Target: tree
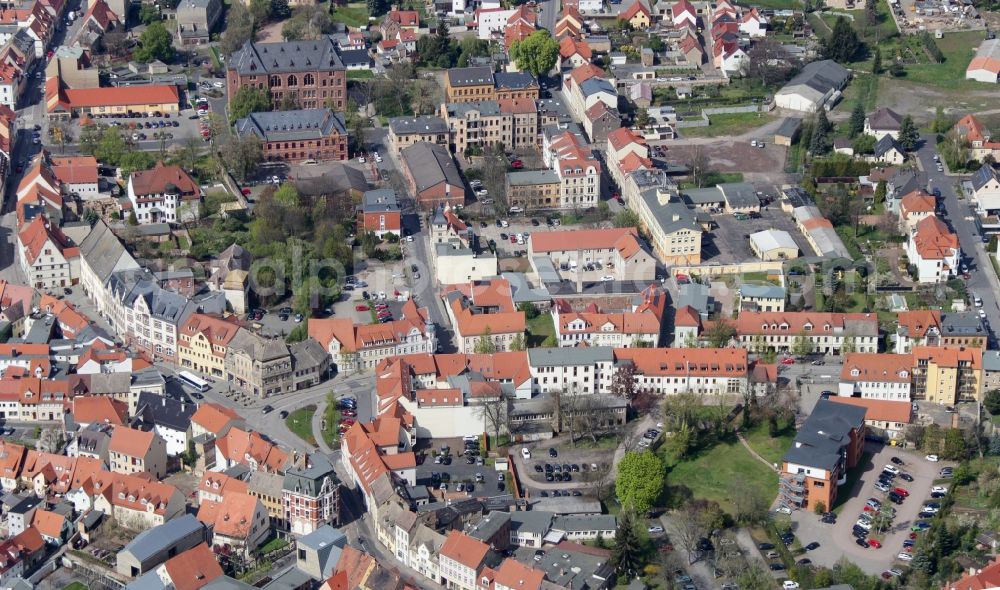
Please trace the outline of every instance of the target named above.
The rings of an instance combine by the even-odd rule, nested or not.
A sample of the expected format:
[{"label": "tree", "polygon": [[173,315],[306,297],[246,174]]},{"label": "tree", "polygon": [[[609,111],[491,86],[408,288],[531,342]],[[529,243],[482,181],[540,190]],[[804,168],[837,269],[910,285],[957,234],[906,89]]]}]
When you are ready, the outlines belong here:
[{"label": "tree", "polygon": [[691,153],[687,163],[692,181],[696,187],[704,187],[709,173],[709,157],[706,151],[699,145]]},{"label": "tree", "polygon": [[738,474],[731,479],[729,488],[730,492],[729,496],[734,508],[733,516],[737,522],[748,525],[757,525],[767,520],[769,506],[769,499],[761,494],[756,486],[750,486],[742,475]]},{"label": "tree", "polygon": [[640,107],[637,111],[635,115],[635,126],[639,129],[645,129],[650,125],[651,119],[649,115],[648,110]]},{"label": "tree", "polygon": [[984,398],[983,404],[987,411],[992,415],[1000,414],[1000,389],[995,389],[988,391]]},{"label": "tree", "polygon": [[879,16],[877,8],[877,0],[866,0],[865,7],[865,27],[869,30],[872,28],[878,27],[879,21]]},{"label": "tree", "polygon": [[656,454],[649,452],[636,452],[632,451],[625,454],[619,463],[615,487],[616,493],[622,505],[633,509],[640,514],[645,514],[659,498],[663,491],[666,476],[663,462]]},{"label": "tree", "polygon": [[736,328],[729,322],[721,318],[713,324],[706,330],[705,335],[710,347],[715,348],[720,348],[727,347],[732,339],[736,334]]},{"label": "tree", "polygon": [[615,227],[620,228],[626,228],[633,227],[637,228],[641,226],[641,220],[636,212],[630,209],[626,209],[618,212],[615,216],[613,220]]},{"label": "tree", "polygon": [[877,204],[885,202],[887,195],[887,182],[883,179],[878,182],[874,194],[874,202]]},{"label": "tree", "polygon": [[518,68],[531,74],[537,78],[549,72],[555,66],[559,53],[559,43],[552,38],[548,30],[542,29],[533,33],[525,39],[516,41],[512,45],[509,52],[511,61],[515,62]]},{"label": "tree", "polygon": [[510,348],[511,351],[525,351],[527,347],[525,336],[523,333],[517,333],[511,343]]},{"label": "tree", "polygon": [[876,47],[873,57],[872,70],[874,75],[879,75],[882,71],[882,58],[880,48]]},{"label": "tree", "polygon": [[630,578],[638,574],[642,562],[643,545],[639,525],[639,518],[632,507],[626,506],[620,515],[614,541],[613,560],[616,572]]},{"label": "tree", "polygon": [[812,133],[809,148],[810,153],[815,156],[819,155],[823,155],[830,151],[832,143],[829,139],[829,133],[832,127],[826,115],[825,109],[819,109],[812,127]]},{"label": "tree", "polygon": [[250,113],[271,111],[271,98],[269,90],[265,89],[255,88],[251,86],[241,86],[233,96],[230,104],[229,111],[230,122],[234,123],[238,120],[247,117]]},{"label": "tree", "polygon": [[768,87],[787,82],[793,69],[788,60],[788,56],[781,44],[772,38],[768,37],[755,42],[747,54],[747,59],[742,62],[743,74],[748,78],[759,81],[761,86]]},{"label": "tree", "polygon": [[666,47],[664,43],[660,37],[654,34],[649,37],[646,43],[646,46],[656,53],[660,53],[665,51]]},{"label": "tree", "polygon": [[172,37],[162,22],[154,22],[146,28],[140,37],[141,48],[134,53],[135,57],[139,62],[146,63],[156,60],[167,62],[172,59],[174,52],[172,44]]},{"label": "tree", "polygon": [[367,0],[366,5],[370,16],[376,17],[385,13],[387,8],[385,0]]},{"label": "tree", "polygon": [[262,141],[255,135],[251,134],[240,136],[234,134],[228,141],[225,149],[222,153],[222,158],[228,169],[241,181],[245,181],[257,168],[263,158]]},{"label": "tree", "polygon": [[139,224],[136,214],[133,210],[132,212],[130,212],[128,216],[127,223],[131,226],[138,226]]},{"label": "tree", "polygon": [[824,502],[820,501],[815,503],[814,510],[814,514],[821,515],[826,512],[827,508]]},{"label": "tree", "polygon": [[704,500],[690,500],[679,510],[674,519],[674,528],[672,538],[679,543],[688,555],[688,563],[693,564],[699,556],[699,546],[702,540],[713,530],[721,527],[724,517],[718,505]]},{"label": "tree", "polygon": [[249,5],[249,9],[250,13],[253,17],[255,22],[262,24],[268,22],[271,16],[272,5],[271,0],[250,0]]},{"label": "tree", "polygon": [[140,8],[138,17],[141,23],[147,26],[151,25],[154,22],[161,21],[161,16],[158,9],[151,4],[142,4]]},{"label": "tree", "polygon": [[852,148],[855,155],[873,154],[876,145],[876,141],[874,136],[866,134],[862,134],[855,137],[852,143]]},{"label": "tree", "polygon": [[858,100],[856,103],[851,113],[849,134],[852,139],[863,132],[866,115],[862,101]]},{"label": "tree", "polygon": [[129,41],[124,32],[116,29],[106,32],[102,39],[102,44],[111,56],[118,58],[125,56],[130,45]]},{"label": "tree", "polygon": [[612,394],[621,397],[626,400],[631,400],[636,393],[635,380],[637,373],[635,364],[631,362],[622,362],[615,370],[612,383]]},{"label": "tree", "polygon": [[485,426],[488,430],[486,431],[493,434],[494,440],[498,439],[501,434],[509,431],[510,402],[506,394],[502,393],[497,399],[491,399],[481,404],[477,407],[477,412],[483,420]]},{"label": "tree", "polygon": [[[292,15],[288,0],[270,0],[270,6],[271,4],[270,13],[271,17],[276,20],[280,20],[285,19]],[[323,12],[327,12],[324,9]]]},{"label": "tree", "polygon": [[803,332],[795,336],[791,344],[790,349],[791,354],[798,357],[803,357],[813,353],[813,344],[810,338]]},{"label": "tree", "polygon": [[893,516],[888,510],[879,509],[879,510],[875,512],[871,519],[871,525],[877,535],[887,530],[892,526]]},{"label": "tree", "polygon": [[774,580],[770,573],[764,570],[757,560],[750,560],[750,562],[737,578],[738,587],[742,590],[766,590],[773,587]]},{"label": "tree", "polygon": [[244,2],[233,2],[225,14],[226,28],[221,36],[219,48],[224,56],[229,57],[254,37],[254,19]]},{"label": "tree", "polygon": [[915,150],[920,138],[918,131],[911,116],[906,114],[901,123],[898,140],[901,146],[907,151],[911,151]]},{"label": "tree", "polygon": [[834,60],[838,62],[847,63],[853,60],[862,46],[849,21],[843,17],[838,17],[832,29],[832,33],[825,41],[823,45],[823,53],[826,58]]},{"label": "tree", "polygon": [[491,331],[488,326],[485,332],[478,338],[474,346],[474,352],[478,354],[493,354],[497,352],[497,347],[491,336]]}]

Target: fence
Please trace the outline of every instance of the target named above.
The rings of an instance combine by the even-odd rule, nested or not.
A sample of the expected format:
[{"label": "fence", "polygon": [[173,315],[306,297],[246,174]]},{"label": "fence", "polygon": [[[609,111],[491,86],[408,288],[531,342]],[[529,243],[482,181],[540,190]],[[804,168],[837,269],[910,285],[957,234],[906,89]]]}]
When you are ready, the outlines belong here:
[{"label": "fence", "polygon": [[762,272],[782,272],[784,261],[762,261],[760,262],[749,262],[721,265],[675,266],[671,269],[675,276],[678,274],[695,275],[703,277],[713,277],[725,275],[736,275],[745,273]]},{"label": "fence", "polygon": [[703,108],[700,115],[696,115],[697,118],[680,120],[676,122],[676,128],[683,128],[706,127],[711,125],[711,115],[729,114],[750,113],[758,112],[763,113],[769,112],[775,108],[774,102],[740,106]]}]

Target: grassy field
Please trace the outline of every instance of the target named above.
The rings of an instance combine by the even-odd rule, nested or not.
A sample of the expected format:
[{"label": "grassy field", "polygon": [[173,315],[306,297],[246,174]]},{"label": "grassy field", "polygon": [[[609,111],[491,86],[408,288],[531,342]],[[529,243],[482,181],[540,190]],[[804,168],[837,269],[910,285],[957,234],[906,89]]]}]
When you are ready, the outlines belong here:
[{"label": "grassy field", "polygon": [[555,337],[555,331],[552,316],[547,313],[543,313],[527,321],[528,336],[527,337],[527,344],[529,348],[537,347],[541,346],[552,347],[556,346]]},{"label": "grassy field", "polygon": [[286,419],[286,425],[292,433],[311,445],[315,445],[316,441],[313,435],[312,426],[312,419],[317,409],[315,405],[309,405],[291,412]]},{"label": "grassy field", "polygon": [[331,17],[334,22],[340,22],[352,27],[368,26],[369,22],[369,16],[367,6],[365,2],[353,2],[345,6],[336,8]]},{"label": "grassy field", "polygon": [[88,586],[80,582],[73,582],[62,588],[62,590],[88,590]]},{"label": "grassy field", "polygon": [[986,84],[965,79],[965,71],[973,56],[975,49],[985,37],[982,31],[947,34],[941,39],[935,40],[946,60],[941,64],[928,63],[906,66],[906,72],[905,81],[952,91],[981,90],[986,90],[990,87]]},{"label": "grassy field", "polygon": [[370,70],[348,70],[347,73],[347,79],[351,80],[352,79],[358,80],[369,79],[374,79],[374,73]]},{"label": "grassy field", "polygon": [[339,446],[339,433],[338,429],[341,417],[341,413],[331,394],[328,398],[328,402],[324,413],[325,425],[322,434],[324,441],[330,448],[335,449]]},{"label": "grassy field", "polygon": [[261,554],[266,554],[271,552],[282,548],[288,545],[290,543],[287,540],[279,538],[273,538],[259,548],[258,552]]},{"label": "grassy field", "polygon": [[760,113],[729,113],[710,116],[710,125],[706,127],[683,128],[680,133],[685,137],[710,137],[738,135],[766,124],[775,118],[771,115]]},{"label": "grassy field", "polygon": [[792,9],[802,9],[802,3],[798,0],[756,0],[753,5],[765,8],[769,8],[777,10]]},{"label": "grassy field", "polygon": [[752,448],[763,457],[772,463],[780,463],[783,456],[791,446],[795,436],[795,431],[791,428],[781,431],[777,436],[772,438],[769,434],[766,425],[759,425],[746,433],[745,437]]},{"label": "grassy field", "polygon": [[695,497],[718,502],[726,510],[732,510],[731,498],[734,485],[738,485],[742,489],[751,489],[770,500],[777,493],[778,475],[751,455],[734,437],[729,441],[720,443],[689,458],[678,462],[667,456],[666,460],[668,467],[668,486],[674,488],[682,486],[687,487]]}]

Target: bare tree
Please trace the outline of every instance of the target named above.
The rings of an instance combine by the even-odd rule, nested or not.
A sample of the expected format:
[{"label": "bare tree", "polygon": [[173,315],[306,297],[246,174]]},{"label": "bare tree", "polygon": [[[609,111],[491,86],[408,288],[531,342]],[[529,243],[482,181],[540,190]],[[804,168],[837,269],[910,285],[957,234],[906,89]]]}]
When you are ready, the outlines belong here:
[{"label": "bare tree", "polygon": [[792,70],[792,66],[787,61],[788,55],[779,43],[769,38],[754,43],[748,54],[748,59],[743,62],[744,75],[749,78],[759,80],[762,86],[770,86],[785,81]]},{"label": "bare tree", "polygon": [[692,181],[696,187],[704,187],[709,171],[709,156],[701,146],[696,146],[689,156],[687,163]]},{"label": "bare tree", "polygon": [[693,564],[699,558],[698,545],[700,540],[706,536],[709,531],[705,528],[703,518],[693,503],[689,502],[681,510],[674,514],[674,533],[672,539],[683,548],[688,557],[688,565]]},{"label": "bare tree", "polygon": [[734,507],[734,517],[738,522],[751,525],[761,523],[767,520],[769,504],[768,500],[759,493],[755,487],[749,485],[743,477],[737,476],[732,479],[729,486],[730,493],[729,498]]},{"label": "bare tree", "polygon": [[615,369],[612,384],[612,394],[623,398],[628,401],[631,401],[635,395],[636,389],[635,377],[637,372],[634,363],[630,362],[625,362]]},{"label": "bare tree", "polygon": [[489,400],[479,405],[476,411],[482,419],[489,432],[492,432],[494,440],[498,439],[501,433],[509,433],[510,401],[505,393],[501,393],[498,398]]}]

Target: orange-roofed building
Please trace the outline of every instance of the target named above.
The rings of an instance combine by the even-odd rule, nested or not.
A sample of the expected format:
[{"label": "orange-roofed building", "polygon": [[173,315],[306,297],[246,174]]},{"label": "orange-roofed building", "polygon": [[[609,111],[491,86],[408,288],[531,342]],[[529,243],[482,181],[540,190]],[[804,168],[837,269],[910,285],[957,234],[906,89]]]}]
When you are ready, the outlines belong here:
[{"label": "orange-roofed building", "polygon": [[98,197],[98,161],[92,156],[50,156],[52,174],[62,186],[65,192],[79,194],[82,199],[86,200]]},{"label": "orange-roofed building", "polygon": [[413,416],[398,404],[394,404],[370,423],[357,422],[349,427],[342,437],[342,463],[354,485],[361,490],[368,512],[377,512],[379,504],[393,494],[391,481],[393,477],[412,485],[416,482],[416,459],[411,447],[416,442],[416,430]]},{"label": "orange-roofed building", "polygon": [[868,428],[872,433],[890,440],[900,439],[904,437],[905,429],[910,423],[912,416],[912,407],[910,401],[894,401],[879,399],[848,397],[831,397],[830,401],[865,408],[865,422]]},{"label": "orange-roofed building", "polygon": [[46,510],[40,509],[36,509],[32,517],[31,525],[38,530],[47,544],[55,546],[61,546],[69,537],[72,531],[72,526],[69,520],[60,514]]},{"label": "orange-roofed building", "polygon": [[178,356],[181,366],[210,376],[221,377],[225,375],[225,359],[229,344],[240,328],[235,315],[227,318],[197,313],[191,315],[179,328]]},{"label": "orange-roofed building", "polygon": [[82,426],[90,424],[107,424],[118,426],[124,424],[128,416],[128,407],[126,403],[106,396],[78,396],[73,399],[73,418],[76,423]]},{"label": "orange-roofed building", "polygon": [[443,295],[449,319],[456,332],[459,352],[472,353],[483,338],[489,339],[496,351],[510,351],[518,339],[518,334],[523,341],[526,324],[524,312],[517,310],[513,302],[510,284],[506,279],[494,278],[459,286],[457,285],[446,287]]},{"label": "orange-roofed building", "polygon": [[29,285],[39,290],[56,291],[72,285],[78,280],[80,271],[80,248],[68,238],[57,225],[43,215],[37,215],[18,232],[16,248],[19,263]]},{"label": "orange-roofed building", "polygon": [[1000,81],[1000,39],[993,38],[982,41],[975,55],[967,67],[966,74],[966,79],[996,84]]},{"label": "orange-roofed building", "polygon": [[206,501],[221,502],[224,495],[229,492],[248,493],[248,487],[247,483],[241,480],[231,477],[219,472],[208,471],[203,475],[198,488],[198,496],[199,502]]},{"label": "orange-roofed building", "polygon": [[909,402],[911,398],[914,358],[912,354],[864,353],[852,353],[845,356],[840,377],[839,395],[846,397],[858,397],[868,399]]},{"label": "orange-roofed building", "polygon": [[570,67],[575,68],[591,62],[593,53],[590,47],[585,41],[579,40],[571,36],[565,36],[560,41],[560,53],[561,67]]},{"label": "orange-roofed building", "polygon": [[56,84],[53,89],[55,100],[48,101],[48,113],[50,120],[68,120],[73,117],[88,114],[123,115],[130,112],[144,114],[157,112],[175,114],[179,111],[180,98],[177,86],[171,85],[119,86],[92,88],[63,88],[58,77],[53,76],[48,79],[48,84]]},{"label": "orange-roofed building", "polygon": [[177,590],[198,590],[209,583],[223,576],[224,574],[217,557],[205,542],[172,557],[147,575],[158,577],[162,581],[168,583]]},{"label": "orange-roofed building", "polygon": [[622,10],[618,15],[618,20],[628,22],[634,30],[642,31],[649,27],[651,23],[652,14],[650,8],[645,4],[644,0],[633,0],[633,2]]},{"label": "orange-roofed building", "polygon": [[635,367],[637,387],[661,395],[672,395],[684,392],[713,395],[736,394],[746,386],[749,366],[746,350],[739,348],[615,348],[614,353],[615,364],[630,363]]},{"label": "orange-roofed building", "polygon": [[449,532],[439,554],[439,572],[446,586],[450,588],[465,590],[473,590],[478,587],[479,574],[485,566],[485,561],[490,549],[488,545],[462,532],[453,530]]},{"label": "orange-roofed building", "polygon": [[542,586],[545,576],[544,572],[524,564],[512,558],[508,558],[501,563],[500,567],[496,569],[494,578],[495,590],[539,590]]},{"label": "orange-roofed building", "polygon": [[18,485],[19,478],[24,465],[27,452],[26,448],[20,445],[14,444],[7,441],[0,440],[0,485],[6,491],[14,491]]},{"label": "orange-roofed building", "polygon": [[555,26],[555,38],[561,38],[566,36],[573,37],[579,37],[583,30],[584,20],[578,8],[565,2],[561,15]]},{"label": "orange-roofed building", "polygon": [[197,216],[198,206],[202,196],[198,183],[180,167],[175,165],[167,165],[159,161],[153,169],[133,172],[129,178],[127,189],[128,201],[139,223],[143,224],[167,222],[178,223]]},{"label": "orange-roofed building", "polygon": [[126,474],[136,474],[147,472],[158,480],[167,475],[167,460],[166,443],[159,435],[152,431],[146,432],[124,426],[119,426],[114,429],[109,446],[109,454],[110,470],[117,473]]},{"label": "orange-roofed building", "polygon": [[814,354],[839,354],[846,341],[853,352],[877,352],[879,336],[878,318],[875,314],[858,313],[796,312],[742,312],[734,323],[737,343],[754,351],[761,346],[784,352],[791,350],[792,343],[798,337],[805,338],[809,343]]},{"label": "orange-roofed building", "polygon": [[93,487],[96,493],[94,508],[111,516],[122,526],[131,530],[143,530],[154,527],[183,514],[185,507],[184,495],[172,485],[157,481],[151,481],[147,476],[125,475],[118,473],[107,473],[94,480]]},{"label": "orange-roofed building", "polygon": [[247,557],[266,539],[270,532],[269,518],[263,504],[259,499],[244,492],[228,491],[220,502],[205,500],[201,502],[197,516],[198,520],[207,525],[212,532],[212,546],[222,547],[241,556]]},{"label": "orange-roofed building", "polygon": [[958,274],[961,250],[958,238],[943,221],[932,214],[918,222],[910,233],[907,245],[907,254],[910,264],[917,268],[917,281],[922,284],[939,283],[946,281]]},{"label": "orange-roofed building", "polygon": [[928,217],[935,214],[936,208],[936,197],[928,193],[922,189],[917,189],[905,195],[904,195],[899,204],[899,220],[901,228],[908,234],[913,230],[919,222]]},{"label": "orange-roofed building", "polygon": [[[557,231],[532,233],[529,242],[529,260],[538,273],[536,257],[543,256],[549,259],[554,267],[559,270],[563,278],[575,280],[578,273],[583,281],[598,281],[604,276],[610,276],[616,281],[631,281],[647,283],[655,280],[656,260],[640,243],[637,228],[612,228],[567,232]],[[601,269],[585,267],[597,261],[602,265]]]},{"label": "orange-roofed building", "polygon": [[975,311],[942,313],[938,310],[911,310],[897,313],[897,323],[895,353],[910,353],[915,346],[930,346],[969,347],[985,349],[988,339],[988,335],[985,327]]},{"label": "orange-roofed building", "polygon": [[948,583],[941,587],[941,590],[994,590],[1000,587],[1000,558],[995,558],[994,561],[983,568],[972,568],[956,581]]},{"label": "orange-roofed building", "polygon": [[970,114],[965,116],[957,122],[953,128],[959,136],[969,142],[971,154],[975,159],[982,160],[985,156],[990,155],[997,159],[1000,159],[1000,141],[995,141],[992,136],[991,131],[980,122],[977,118]]},{"label": "orange-roofed building", "polygon": [[217,439],[215,445],[216,455],[215,462],[216,466],[221,466],[225,469],[240,464],[247,466],[252,471],[263,471],[269,473],[278,473],[283,472],[289,461],[289,454],[281,449],[275,444],[267,440],[256,431],[232,427],[222,436]]},{"label": "orange-roofed building", "polygon": [[551,311],[555,327],[556,340],[560,347],[591,346],[630,347],[634,346],[657,347],[661,342],[667,295],[665,291],[652,284],[633,300],[629,308],[621,311],[609,313],[592,304],[581,310],[576,310],[565,300],[554,300]]},{"label": "orange-roofed building", "polygon": [[962,402],[976,402],[982,400],[983,390],[983,379],[982,348],[948,347],[919,347],[914,348],[912,354],[915,360],[913,370],[913,399],[920,400],[946,405],[952,405]]},{"label": "orange-roofed building", "polygon": [[[335,574],[346,574],[346,580],[347,590],[351,590],[361,587],[375,568],[377,564],[373,557],[348,545],[343,548],[335,568]],[[322,590],[341,590],[338,586],[332,584],[328,582],[321,586]]]},{"label": "orange-roofed building", "polygon": [[217,437],[221,436],[231,425],[243,423],[243,417],[234,410],[213,402],[207,402],[199,405],[198,409],[192,417],[192,437],[197,437],[203,434],[210,434]]},{"label": "orange-roofed building", "polygon": [[372,369],[383,359],[408,354],[423,352],[433,352],[436,348],[435,329],[426,308],[419,308],[411,298],[404,304],[400,318],[383,324],[359,325],[348,319],[308,319],[308,334],[320,344],[331,356],[340,373],[352,373],[359,370]]}]

